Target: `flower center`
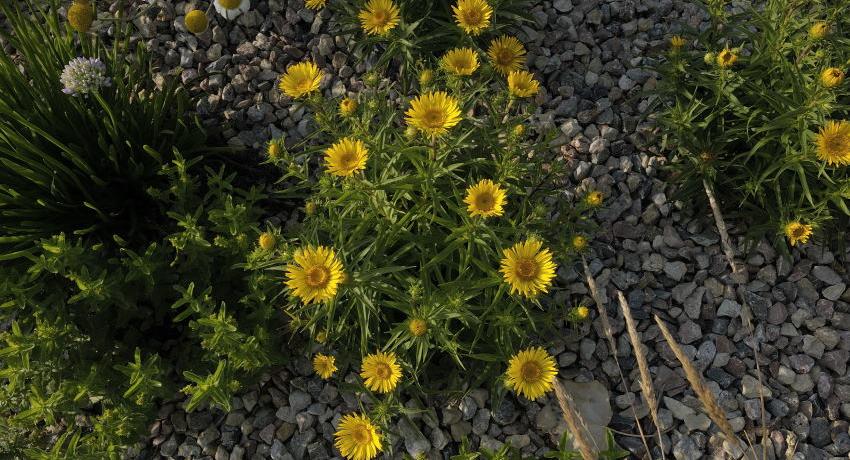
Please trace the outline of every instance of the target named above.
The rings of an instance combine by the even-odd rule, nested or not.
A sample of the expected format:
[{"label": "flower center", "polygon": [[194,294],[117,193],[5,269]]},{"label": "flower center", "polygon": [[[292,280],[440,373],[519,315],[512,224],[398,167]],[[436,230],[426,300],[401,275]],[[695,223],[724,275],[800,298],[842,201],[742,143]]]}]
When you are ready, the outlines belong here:
[{"label": "flower center", "polygon": [[839,134],[835,134],[831,136],[828,136],[825,143],[826,151],[828,153],[835,156],[845,156],[850,155],[850,135]]},{"label": "flower center", "polygon": [[794,227],[791,232],[793,237],[796,238],[800,238],[804,236],[806,232],[805,228],[801,225]]},{"label": "flower center", "polygon": [[373,12],[373,18],[376,23],[381,24],[385,23],[387,20],[388,16],[386,11],[380,10],[378,10]]},{"label": "flower center", "polygon": [[523,379],[527,382],[534,383],[538,381],[542,373],[542,370],[538,364],[533,362],[527,362],[522,365],[520,372]]},{"label": "flower center", "polygon": [[477,10],[470,10],[465,13],[465,21],[470,25],[477,25],[481,22],[482,18],[481,12]]},{"label": "flower center", "polygon": [[357,443],[362,445],[371,443],[372,439],[372,436],[369,429],[364,426],[358,426],[352,430],[352,436]]},{"label": "flower center", "polygon": [[235,9],[240,5],[241,1],[242,0],[219,0],[219,5],[226,9]]},{"label": "flower center", "polygon": [[422,117],[425,125],[430,128],[437,128],[442,126],[444,121],[444,115],[441,109],[436,108],[426,110]]},{"label": "flower center", "polygon": [[532,259],[523,259],[518,261],[516,265],[516,273],[519,278],[525,281],[533,280],[536,276],[538,272],[538,266],[536,262]]},{"label": "flower center", "polygon": [[320,266],[310,268],[307,272],[306,284],[314,288],[323,287],[326,285],[330,277],[330,273],[328,269]]},{"label": "flower center", "polygon": [[477,196],[475,200],[476,207],[483,211],[488,211],[492,210],[495,204],[495,199],[492,194],[488,193],[482,193]]},{"label": "flower center", "polygon": [[343,169],[353,169],[356,164],[357,158],[355,152],[346,152],[339,157],[340,164]]},{"label": "flower center", "polygon": [[496,61],[498,65],[503,65],[503,66],[507,65],[511,63],[513,59],[513,53],[507,49],[503,49],[496,53]]},{"label": "flower center", "polygon": [[391,374],[391,370],[389,366],[385,363],[381,363],[376,365],[375,369],[375,373],[379,379],[385,379],[389,378]]}]

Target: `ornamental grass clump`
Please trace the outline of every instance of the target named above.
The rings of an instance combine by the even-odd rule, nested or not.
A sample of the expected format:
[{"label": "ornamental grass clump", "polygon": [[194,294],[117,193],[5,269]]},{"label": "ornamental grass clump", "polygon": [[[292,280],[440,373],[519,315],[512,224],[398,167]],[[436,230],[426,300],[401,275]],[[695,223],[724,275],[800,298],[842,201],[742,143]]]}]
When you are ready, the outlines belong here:
[{"label": "ornamental grass clump", "polygon": [[842,238],[850,219],[850,89],[845,76],[850,66],[850,24],[846,12],[846,2],[830,3],[777,0],[753,6],[740,15],[729,14],[717,0],[707,3],[712,27],[672,38],[670,48],[658,69],[662,75],[658,89],[661,112],[659,119],[671,152],[675,177],[682,185],[683,197],[702,196],[698,203],[714,199],[729,217],[741,217],[752,242],[766,235],[783,248],[804,245],[816,239],[833,240]]}]

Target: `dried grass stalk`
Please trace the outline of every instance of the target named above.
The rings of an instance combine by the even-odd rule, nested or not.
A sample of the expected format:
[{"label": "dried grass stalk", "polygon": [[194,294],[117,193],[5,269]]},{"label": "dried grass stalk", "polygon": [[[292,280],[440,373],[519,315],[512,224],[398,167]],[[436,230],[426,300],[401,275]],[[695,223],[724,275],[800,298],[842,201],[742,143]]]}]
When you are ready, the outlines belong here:
[{"label": "dried grass stalk", "polygon": [[664,323],[655,315],[655,320],[674,354],[681,364],[685,374],[686,378],[703,406],[710,419],[717,425],[727,438],[728,441],[738,447],[740,447],[740,442],[731,427],[725,413],[716,400],[713,394],[707,387],[700,374],[674,338]]},{"label": "dried grass stalk", "polygon": [[596,456],[588,440],[588,434],[585,428],[585,424],[581,418],[580,414],[573,409],[574,403],[571,397],[564,388],[560,380],[556,380],[554,387],[557,400],[568,428],[572,435],[574,444],[579,450],[584,460],[596,460]]},{"label": "dried grass stalk", "polygon": [[[618,359],[616,342],[613,336],[613,332],[602,295],[591,273],[585,258],[582,255],[582,261],[586,279],[593,299],[596,304],[599,317],[602,324],[603,333],[608,341],[610,351],[613,357],[619,373],[624,390],[628,392],[630,387],[621,367]],[[638,433],[645,448],[647,456],[651,456],[651,452],[639,418],[638,418],[636,409],[633,405],[631,409]],[[659,441],[661,438],[660,427],[655,419],[656,430],[659,432]],[[660,441],[662,460],[666,459],[662,445]]]},{"label": "dried grass stalk", "polygon": [[640,377],[639,382],[641,390],[647,403],[652,420],[655,425],[658,436],[658,441],[663,455],[664,449],[657,409],[658,405],[647,360],[642,347],[642,342],[638,333],[626,299],[621,291],[617,291],[618,298],[623,315],[626,323],[626,327],[630,341],[632,345],[639,370]]},{"label": "dried grass stalk", "polygon": [[716,226],[720,235],[721,243],[724,253],[731,268],[736,275],[741,269],[735,261],[734,253],[729,235],[725,224],[725,220],[715,197],[713,190],[707,180],[703,179],[703,185],[712,211]]}]

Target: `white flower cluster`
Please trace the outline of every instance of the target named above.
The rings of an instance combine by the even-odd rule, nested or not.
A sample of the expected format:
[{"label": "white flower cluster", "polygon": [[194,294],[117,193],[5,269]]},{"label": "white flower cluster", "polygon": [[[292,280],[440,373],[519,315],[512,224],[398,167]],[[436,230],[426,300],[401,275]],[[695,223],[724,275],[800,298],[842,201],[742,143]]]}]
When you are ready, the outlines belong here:
[{"label": "white flower cluster", "polygon": [[63,93],[75,96],[82,94],[88,94],[96,90],[101,87],[106,87],[111,85],[111,80],[106,75],[106,67],[99,59],[79,57],[70,61],[64,68],[59,80],[64,86]]}]

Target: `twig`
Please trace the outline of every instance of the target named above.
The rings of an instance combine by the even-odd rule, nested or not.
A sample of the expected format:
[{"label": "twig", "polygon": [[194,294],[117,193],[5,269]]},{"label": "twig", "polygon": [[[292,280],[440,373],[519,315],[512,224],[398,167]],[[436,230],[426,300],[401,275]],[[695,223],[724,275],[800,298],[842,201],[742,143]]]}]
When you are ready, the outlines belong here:
[{"label": "twig", "polygon": [[739,265],[735,262],[734,253],[724,219],[712,188],[708,183],[706,179],[703,179],[703,185],[712,211],[716,226],[720,235],[721,243],[723,251],[732,270],[733,274],[739,273],[740,269]]}]

